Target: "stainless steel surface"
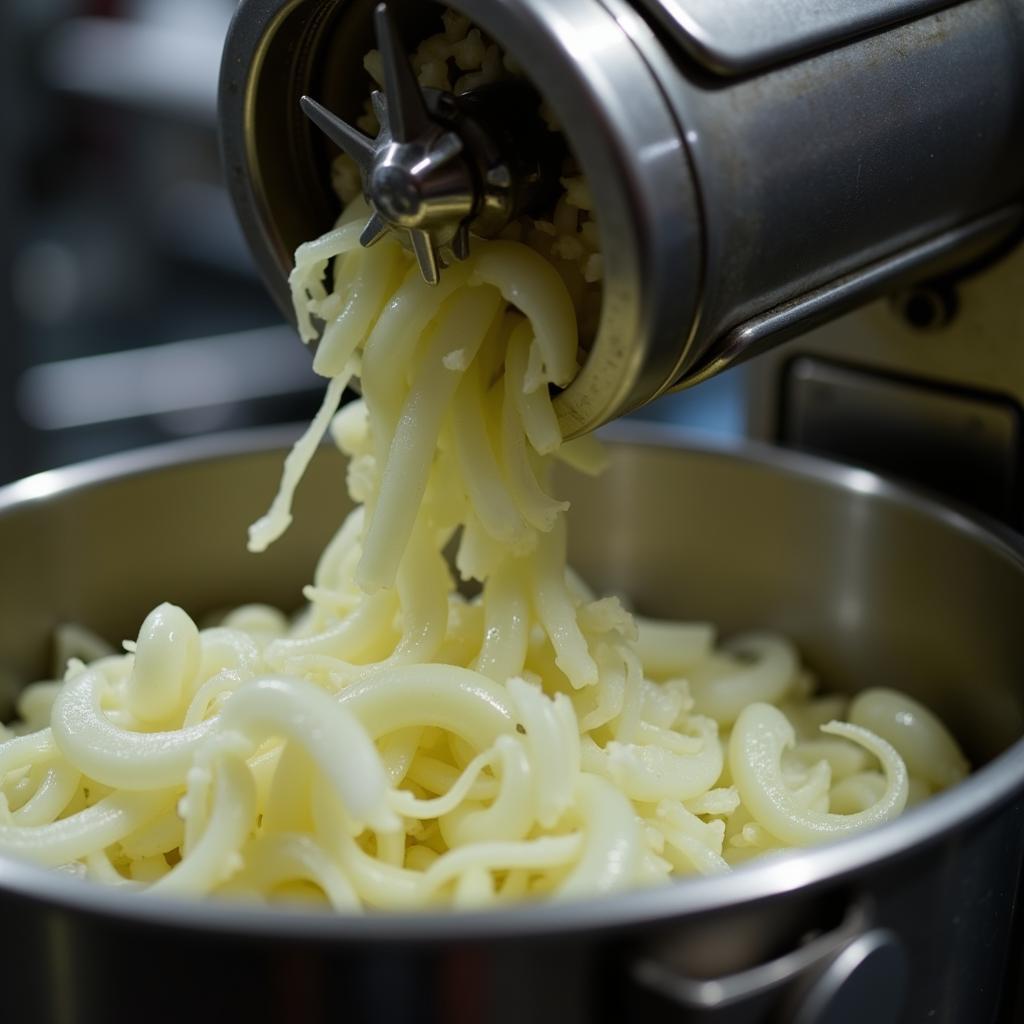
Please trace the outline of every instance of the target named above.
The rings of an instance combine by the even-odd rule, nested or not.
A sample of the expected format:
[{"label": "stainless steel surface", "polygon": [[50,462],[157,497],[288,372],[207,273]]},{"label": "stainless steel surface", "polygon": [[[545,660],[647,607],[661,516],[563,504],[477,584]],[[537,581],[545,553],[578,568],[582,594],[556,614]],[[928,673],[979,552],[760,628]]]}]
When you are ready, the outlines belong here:
[{"label": "stainless steel surface", "polygon": [[[962,785],[875,832],[714,877],[608,899],[483,914],[372,915],[362,919],[125,895],[0,859],[0,916],[18,926],[0,929],[0,958],[19,985],[6,989],[5,1014],[12,1020],[115,1024],[144,1012],[153,1019],[350,1021],[651,1022],[680,1019],[679,1007],[635,968],[644,962],[686,978],[714,981],[777,962],[821,936],[843,936],[842,948],[887,928],[905,949],[910,993],[903,1024],[996,1021],[1013,975],[1006,970],[1024,839],[1024,648],[1019,642],[1019,610],[1024,600],[1024,551],[1019,540],[863,471],[755,446],[677,445],[678,435],[622,429],[604,480],[564,480],[575,509],[572,560],[600,590],[627,591],[646,612],[716,619],[727,633],[760,623],[789,631],[830,686],[848,692],[870,683],[895,684],[924,699],[954,725],[979,770]],[[245,527],[276,487],[285,435],[275,432],[204,440],[31,477],[0,492],[0,672],[6,701],[24,680],[45,671],[53,625],[74,618],[114,640],[132,635],[149,607],[167,598],[200,613],[253,598],[295,607],[318,552],[342,513],[340,458],[321,454],[299,494],[295,529],[263,556],[244,552]],[[764,1020],[806,994],[802,974],[751,1020]]]},{"label": "stainless steel surface", "polygon": [[685,1020],[712,1020],[725,1024],[738,1024],[770,1015],[781,1006],[793,1024],[838,1024],[842,1021],[871,1020],[873,1024],[899,1024],[906,1004],[906,958],[899,939],[886,929],[869,929],[870,914],[855,906],[836,928],[810,938],[800,946],[768,961],[730,975],[707,978],[688,977],[669,962],[646,960],[634,965],[634,975],[640,985],[658,994],[687,1015]]},{"label": "stainless steel surface", "polygon": [[[668,60],[659,39],[624,0],[604,0],[656,68],[686,135],[700,194],[705,227],[705,282],[701,322],[679,366],[679,381],[721,356],[734,328],[815,292],[821,300],[833,282],[979,219],[1022,197],[1024,181],[1024,4],[1018,0],[971,0],[754,76],[711,82]],[[845,312],[842,288],[833,309],[819,308],[818,314]],[[933,268],[918,266],[914,272],[926,278]]]},{"label": "stainless steel surface", "polygon": [[855,1024],[859,1021],[869,1020],[874,1024],[899,1024],[908,997],[906,957],[898,938],[887,929],[878,929],[859,936],[839,953],[819,978],[815,979],[794,1017],[793,1024]]},{"label": "stainless steel surface", "polygon": [[[1019,247],[1003,259],[975,266],[970,274],[941,274],[928,288],[877,301],[745,364],[748,430],[757,438],[790,444],[859,463],[943,490],[957,500],[984,508],[1019,529],[1024,527],[1024,459],[1020,450],[1019,427],[1024,406],[1024,311],[1020,288],[1024,267],[1024,248]],[[792,399],[802,386],[796,375],[809,366],[841,366],[857,378],[858,401],[821,401],[818,422],[794,423],[804,415]],[[945,395],[964,412],[969,405],[995,414],[1002,426],[987,415],[972,426],[972,417],[934,417],[934,403],[905,400]],[[906,386],[902,409],[892,402],[894,380]]]},{"label": "stainless steel surface", "polygon": [[717,72],[731,75],[748,72],[841,44],[862,35],[951,6],[956,0],[805,0],[733,0],[728,5],[712,0],[640,0],[640,4],[665,25],[693,58]]},{"label": "stainless steel surface", "polygon": [[[607,285],[600,326],[581,373],[557,401],[563,430],[570,435],[593,427],[665,392],[724,369],[743,354],[778,342],[886,289],[898,288],[977,255],[978,241],[997,242],[1010,231],[1024,182],[1024,0],[810,5],[800,0],[761,5],[747,24],[736,10],[692,0],[667,6],[655,0],[531,0],[516,4],[452,0],[525,67],[563,126],[596,198]],[[369,4],[363,0],[243,0],[227,42],[222,83],[222,139],[239,212],[269,284],[286,306],[284,280],[294,246],[323,230],[338,212],[327,184],[326,158],[295,118],[300,94],[323,96],[325,105],[349,117],[368,91],[358,69],[369,40]],[[718,78],[693,55],[700,47],[706,62],[709,46],[748,73]],[[414,29],[426,8],[393,0],[400,23]]]},{"label": "stainless steel surface", "polygon": [[833,319],[838,315],[920,278],[924,269],[930,275],[942,271],[944,261],[953,266],[989,252],[1019,228],[1024,218],[1024,206],[1015,204],[879,260],[760,314],[730,330],[716,346],[707,363],[695,369],[685,381],[685,386],[691,386]]},{"label": "stainless steel surface", "polygon": [[1019,522],[1022,511],[1018,474],[1024,459],[1021,410],[1006,396],[972,392],[961,387],[937,386],[915,378],[898,378],[805,355],[793,358],[787,366],[784,384],[780,440],[786,445],[878,469],[896,477],[915,481],[954,498],[969,496],[972,505],[1007,522]]}]

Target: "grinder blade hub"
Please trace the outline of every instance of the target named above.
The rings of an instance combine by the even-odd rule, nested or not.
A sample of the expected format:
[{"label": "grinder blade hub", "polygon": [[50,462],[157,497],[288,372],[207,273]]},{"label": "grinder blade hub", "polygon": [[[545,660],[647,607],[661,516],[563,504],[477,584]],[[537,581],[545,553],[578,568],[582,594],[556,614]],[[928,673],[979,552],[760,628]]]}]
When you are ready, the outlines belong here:
[{"label": "grinder blade hub", "polygon": [[[374,24],[383,72],[383,90],[372,93],[371,102],[381,129],[373,139],[308,96],[302,96],[301,107],[306,116],[359,166],[365,197],[374,211],[361,236],[362,245],[370,246],[392,231],[414,251],[422,276],[430,284],[436,283],[445,264],[442,254],[464,261],[470,254],[470,228],[480,236],[492,237],[543,193],[538,184],[554,176],[540,174],[538,161],[553,161],[536,137],[541,134],[522,89],[514,84],[490,86],[462,95],[420,87],[386,4],[380,3],[374,11]],[[509,121],[527,127],[509,135]],[[509,117],[510,107],[518,116]]]}]

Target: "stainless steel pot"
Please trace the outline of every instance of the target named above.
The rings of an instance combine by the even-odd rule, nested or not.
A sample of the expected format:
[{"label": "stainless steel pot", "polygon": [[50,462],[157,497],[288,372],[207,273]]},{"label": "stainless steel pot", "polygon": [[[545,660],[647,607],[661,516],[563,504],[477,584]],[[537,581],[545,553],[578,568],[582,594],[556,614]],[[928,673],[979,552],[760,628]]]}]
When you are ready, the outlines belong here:
[{"label": "stainless steel pot", "polygon": [[[0,1019],[6,1022],[235,1021],[621,1022],[625,1021],[978,1022],[1013,1018],[1015,908],[1024,844],[1024,665],[1019,613],[1024,604],[1024,550],[1020,541],[858,470],[768,449],[713,447],[674,435],[618,429],[611,470],[601,481],[565,480],[574,508],[573,561],[599,588],[625,591],[647,612],[714,619],[727,631],[763,623],[789,632],[832,687],[847,690],[878,683],[897,685],[927,701],[954,726],[979,770],[962,785],[883,828],[844,842],[744,868],[727,877],[696,880],[608,899],[482,914],[337,916],[125,895],[0,858]],[[301,491],[294,530],[265,556],[247,555],[243,530],[275,489],[285,434],[273,432],[205,440],[42,474],[0,490],[0,704],[28,679],[45,672],[49,635],[57,622],[75,619],[115,639],[131,635],[150,606],[169,598],[196,613],[256,598],[294,607],[319,550],[345,509],[340,459],[323,453]]]}]

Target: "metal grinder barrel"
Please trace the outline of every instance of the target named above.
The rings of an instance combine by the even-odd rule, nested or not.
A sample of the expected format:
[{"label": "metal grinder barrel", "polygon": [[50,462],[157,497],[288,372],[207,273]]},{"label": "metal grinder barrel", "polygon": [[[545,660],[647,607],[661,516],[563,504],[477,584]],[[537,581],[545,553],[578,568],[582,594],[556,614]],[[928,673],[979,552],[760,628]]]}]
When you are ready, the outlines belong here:
[{"label": "metal grinder barrel", "polygon": [[[556,400],[564,433],[583,433],[674,388],[688,385],[886,291],[972,259],[1011,236],[1020,224],[1024,184],[1024,0],[829,0],[811,7],[792,0],[558,0],[451,0],[450,6],[468,16],[522,65],[559,120],[587,178],[596,204],[605,270],[601,320],[579,377]],[[367,93],[361,58],[374,45],[372,0],[242,0],[226,45],[221,88],[222,140],[229,181],[245,230],[271,291],[288,310],[286,280],[294,247],[324,231],[338,214],[328,175],[329,149],[298,106],[305,94],[351,121]],[[394,0],[389,5],[406,40],[429,33],[433,5]]]}]

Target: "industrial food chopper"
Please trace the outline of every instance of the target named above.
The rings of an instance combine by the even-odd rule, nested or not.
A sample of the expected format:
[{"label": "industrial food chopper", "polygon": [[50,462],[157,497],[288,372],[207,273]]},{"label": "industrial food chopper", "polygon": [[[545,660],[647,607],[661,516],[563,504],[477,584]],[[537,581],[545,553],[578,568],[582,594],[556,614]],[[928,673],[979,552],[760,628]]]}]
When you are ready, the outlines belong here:
[{"label": "industrial food chopper", "polygon": [[[754,436],[871,465],[932,486],[1019,525],[1023,307],[1016,297],[1024,256],[1016,245],[1024,206],[1024,5],[1017,0],[863,0],[821,3],[691,0],[465,0],[454,4],[519,61],[567,133],[595,199],[606,271],[602,318],[583,371],[557,402],[565,433],[586,431],[675,388],[686,387],[751,358],[748,419]],[[515,96],[500,88],[483,97],[419,96],[403,53],[427,30],[432,6],[392,0],[388,17],[368,2],[245,0],[228,41],[220,111],[228,177],[244,226],[270,289],[287,310],[286,274],[296,245],[324,231],[338,211],[326,170],[333,148],[320,127],[358,158],[375,215],[364,240],[407,227],[428,276],[437,273],[439,240],[449,260],[468,250],[470,233],[493,234],[516,207],[528,205],[546,175],[529,109],[514,117]],[[384,133],[375,141],[350,128],[367,89],[361,57],[378,42],[392,56]],[[414,209],[399,210],[403,175],[421,158]]]}]

